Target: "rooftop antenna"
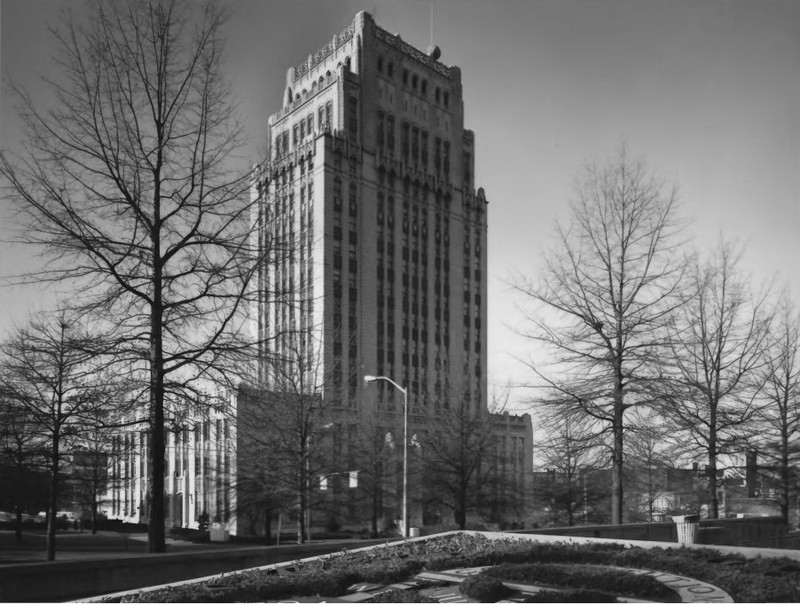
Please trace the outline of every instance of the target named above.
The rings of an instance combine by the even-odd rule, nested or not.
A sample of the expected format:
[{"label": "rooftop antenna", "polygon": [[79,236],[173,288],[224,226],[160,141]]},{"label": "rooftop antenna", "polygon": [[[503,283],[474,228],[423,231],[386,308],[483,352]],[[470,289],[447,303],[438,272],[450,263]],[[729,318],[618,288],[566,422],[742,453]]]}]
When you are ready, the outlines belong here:
[{"label": "rooftop antenna", "polygon": [[431,59],[435,61],[439,59],[441,55],[441,51],[434,43],[434,4],[433,0],[431,0],[430,7],[430,43],[427,50],[428,55]]},{"label": "rooftop antenna", "polygon": [[431,0],[430,7],[430,46],[432,47],[434,44],[434,5],[433,0]]}]

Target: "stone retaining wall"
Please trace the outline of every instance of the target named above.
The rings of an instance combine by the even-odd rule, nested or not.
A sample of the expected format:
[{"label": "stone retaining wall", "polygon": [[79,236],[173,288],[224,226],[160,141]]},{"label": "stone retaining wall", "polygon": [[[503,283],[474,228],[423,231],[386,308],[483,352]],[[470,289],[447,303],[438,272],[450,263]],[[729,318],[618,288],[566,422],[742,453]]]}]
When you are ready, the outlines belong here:
[{"label": "stone retaining wall", "polygon": [[[701,520],[696,537],[697,544],[777,548],[781,547],[786,538],[787,530],[780,517],[759,517],[738,519]],[[516,533],[573,536],[667,542],[677,542],[677,533],[675,523],[646,523],[618,525],[560,527],[525,530]]]}]

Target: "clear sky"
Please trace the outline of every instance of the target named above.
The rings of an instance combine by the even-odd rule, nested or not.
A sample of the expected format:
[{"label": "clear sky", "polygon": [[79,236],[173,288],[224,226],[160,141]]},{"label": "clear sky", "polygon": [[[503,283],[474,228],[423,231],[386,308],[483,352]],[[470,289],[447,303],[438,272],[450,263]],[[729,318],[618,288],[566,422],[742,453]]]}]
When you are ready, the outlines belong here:
[{"label": "clear sky", "polygon": [[[243,165],[259,160],[269,114],[279,108],[287,67],[300,63],[343,29],[360,9],[372,13],[380,25],[423,50],[430,42],[433,4],[433,39],[442,48],[442,62],[462,68],[466,126],[476,133],[476,181],[489,199],[489,383],[520,382],[525,370],[510,357],[524,354],[524,347],[514,338],[515,302],[506,283],[514,271],[535,274],[541,250],[551,245],[554,221],[565,216],[574,178],[587,160],[609,158],[623,142],[656,173],[680,186],[683,214],[693,220],[692,231],[700,248],[714,242],[720,233],[747,242],[746,260],[757,282],[773,278],[788,285],[800,301],[800,2],[793,0],[557,0],[428,0],[384,1],[306,0],[263,1],[227,0],[233,15],[228,25],[229,73],[252,144],[242,151]],[[40,95],[40,76],[50,74],[52,47],[47,25],[58,25],[62,6],[82,15],[86,9],[83,0],[0,0],[1,55],[4,84],[0,114],[0,144],[13,147],[20,134],[5,79],[11,77]],[[0,288],[0,336],[49,298],[30,289]],[[7,275],[35,261],[27,250],[1,246],[0,275]],[[0,236],[8,231],[7,200],[2,200]]]}]

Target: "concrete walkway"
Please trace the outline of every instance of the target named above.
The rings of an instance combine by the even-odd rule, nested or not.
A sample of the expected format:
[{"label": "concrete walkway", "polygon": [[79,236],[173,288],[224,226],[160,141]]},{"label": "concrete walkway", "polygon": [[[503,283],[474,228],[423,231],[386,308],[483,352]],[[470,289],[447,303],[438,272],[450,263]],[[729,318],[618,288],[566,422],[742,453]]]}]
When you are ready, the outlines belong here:
[{"label": "concrete walkway", "polygon": [[[147,534],[125,534],[109,531],[99,531],[93,535],[88,529],[82,532],[71,530],[56,533],[56,560],[82,560],[96,558],[124,558],[148,555],[147,548]],[[46,562],[46,536],[43,530],[24,530],[22,543],[16,543],[14,530],[0,530],[0,566],[21,563]],[[194,543],[189,541],[167,538],[167,552],[179,552],[223,548],[227,549],[250,545],[234,545],[230,543]]]}]

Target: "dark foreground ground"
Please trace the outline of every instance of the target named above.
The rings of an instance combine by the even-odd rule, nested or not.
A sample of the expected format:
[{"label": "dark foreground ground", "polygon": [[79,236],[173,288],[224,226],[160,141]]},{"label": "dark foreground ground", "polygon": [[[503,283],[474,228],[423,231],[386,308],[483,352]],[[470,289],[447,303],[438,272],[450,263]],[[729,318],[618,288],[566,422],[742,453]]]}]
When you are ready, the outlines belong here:
[{"label": "dark foreground ground", "polygon": [[[76,560],[101,557],[133,557],[147,554],[147,534],[131,534],[127,535],[110,531],[99,531],[95,536],[89,531],[68,530],[58,532],[56,538],[56,560]],[[23,532],[23,540],[21,544],[17,542],[13,531],[0,530],[0,565],[8,564],[46,562],[46,537],[44,529],[28,528]],[[167,538],[167,552],[175,552],[235,548],[239,546],[253,546],[230,543],[197,543]]]}]

